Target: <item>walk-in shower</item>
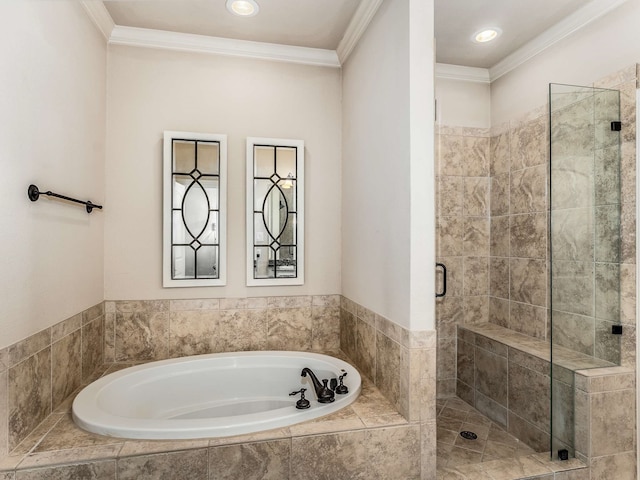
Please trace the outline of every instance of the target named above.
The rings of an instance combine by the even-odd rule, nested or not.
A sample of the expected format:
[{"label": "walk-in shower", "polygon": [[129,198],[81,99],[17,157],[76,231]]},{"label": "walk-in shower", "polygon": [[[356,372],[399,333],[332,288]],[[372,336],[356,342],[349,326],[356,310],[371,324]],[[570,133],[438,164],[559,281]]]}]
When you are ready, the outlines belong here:
[{"label": "walk-in shower", "polygon": [[565,455],[575,456],[576,419],[574,413],[576,396],[574,371],[620,364],[620,240],[620,128],[620,95],[618,90],[555,84],[550,84],[549,97],[550,145],[549,178],[549,234],[551,342],[551,450],[554,458]]}]

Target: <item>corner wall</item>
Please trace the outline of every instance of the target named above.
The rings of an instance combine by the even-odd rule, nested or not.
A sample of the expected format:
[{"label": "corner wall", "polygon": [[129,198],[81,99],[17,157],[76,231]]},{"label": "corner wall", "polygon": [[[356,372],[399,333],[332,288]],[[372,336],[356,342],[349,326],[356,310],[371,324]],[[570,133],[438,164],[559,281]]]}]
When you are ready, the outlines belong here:
[{"label": "corner wall", "polygon": [[[95,210],[90,216],[82,207],[44,197],[34,204],[27,197],[27,186],[32,183],[40,188],[102,204],[104,200],[104,175],[106,100],[106,43],[79,2],[1,2],[0,7],[1,28],[0,55],[4,66],[0,81],[0,154],[3,162],[3,172],[0,176],[0,189],[3,193],[3,204],[0,213],[0,248],[3,252],[0,312],[0,348],[10,345],[103,301],[103,269],[104,263],[103,212]],[[112,207],[106,202],[105,211]]]}]

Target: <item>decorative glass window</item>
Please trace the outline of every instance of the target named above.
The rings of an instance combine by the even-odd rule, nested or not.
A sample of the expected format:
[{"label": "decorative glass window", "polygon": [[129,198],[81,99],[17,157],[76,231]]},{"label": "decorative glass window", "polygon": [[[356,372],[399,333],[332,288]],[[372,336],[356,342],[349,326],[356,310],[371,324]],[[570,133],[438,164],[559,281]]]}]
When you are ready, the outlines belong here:
[{"label": "decorative glass window", "polygon": [[226,135],[173,132],[164,132],[164,189],[163,287],[213,286],[226,284]]},{"label": "decorative glass window", "polygon": [[247,138],[247,285],[300,285],[304,283],[304,142],[300,140],[292,140],[265,138]]}]

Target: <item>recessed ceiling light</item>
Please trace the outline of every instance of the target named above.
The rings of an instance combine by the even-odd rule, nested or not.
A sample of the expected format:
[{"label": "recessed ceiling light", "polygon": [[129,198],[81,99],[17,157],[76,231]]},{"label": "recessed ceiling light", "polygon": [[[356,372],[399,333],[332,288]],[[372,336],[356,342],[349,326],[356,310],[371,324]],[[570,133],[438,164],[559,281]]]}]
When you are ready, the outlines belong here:
[{"label": "recessed ceiling light", "polygon": [[259,6],[255,0],[226,0],[226,7],[228,11],[235,15],[239,16],[248,17],[256,15],[259,11]]},{"label": "recessed ceiling light", "polygon": [[472,40],[477,43],[485,43],[493,40],[500,36],[502,30],[496,27],[491,27],[493,28],[484,29],[476,33],[472,36]]}]

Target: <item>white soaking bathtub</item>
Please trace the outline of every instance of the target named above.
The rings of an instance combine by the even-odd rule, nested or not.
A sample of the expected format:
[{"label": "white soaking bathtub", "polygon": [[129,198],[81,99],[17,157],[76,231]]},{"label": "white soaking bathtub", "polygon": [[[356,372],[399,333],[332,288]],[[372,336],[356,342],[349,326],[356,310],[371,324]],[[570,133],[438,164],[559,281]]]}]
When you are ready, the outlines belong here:
[{"label": "white soaking bathtub", "polygon": [[[201,355],[153,362],[128,368],[102,377],[82,390],[74,400],[72,410],[74,421],[83,429],[103,435],[136,439],[188,439],[231,436],[282,427],[320,417],[344,408],[356,399],[361,390],[361,378],[356,369],[346,362],[326,355],[302,352],[270,351],[259,351]],[[304,367],[310,368],[320,380],[336,378],[345,372],[344,384],[349,388],[349,393],[335,396],[333,403],[319,403],[309,376],[302,378],[301,373]],[[301,410],[295,406],[301,395],[292,396],[288,394],[306,387],[305,397],[310,401],[310,408]]]}]

